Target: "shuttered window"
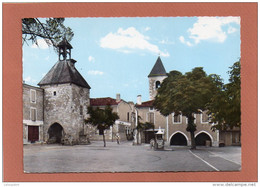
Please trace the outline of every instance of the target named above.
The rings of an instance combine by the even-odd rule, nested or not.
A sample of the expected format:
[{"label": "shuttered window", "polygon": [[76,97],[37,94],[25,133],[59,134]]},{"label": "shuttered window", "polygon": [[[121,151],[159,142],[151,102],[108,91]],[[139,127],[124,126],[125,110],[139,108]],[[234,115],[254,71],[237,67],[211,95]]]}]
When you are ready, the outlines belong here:
[{"label": "shuttered window", "polygon": [[35,103],[36,101],[36,91],[34,90],[30,90],[30,99],[32,103]]},{"label": "shuttered window", "polygon": [[174,115],[174,123],[180,123],[180,115]]},{"label": "shuttered window", "polygon": [[36,121],[36,109],[35,108],[31,108],[30,112],[31,110],[31,114],[30,117],[31,115],[31,120],[34,121]]},{"label": "shuttered window", "polygon": [[130,119],[130,115],[128,111],[127,113],[127,119],[128,123]]},{"label": "shuttered window", "polygon": [[154,124],[155,120],[154,119],[154,113],[147,113],[147,121],[153,124]]}]

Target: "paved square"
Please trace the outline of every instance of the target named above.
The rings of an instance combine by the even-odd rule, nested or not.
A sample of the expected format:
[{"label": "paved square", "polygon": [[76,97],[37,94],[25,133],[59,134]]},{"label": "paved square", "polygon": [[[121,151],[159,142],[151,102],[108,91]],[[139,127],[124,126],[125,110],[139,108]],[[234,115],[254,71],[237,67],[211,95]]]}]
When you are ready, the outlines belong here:
[{"label": "paved square", "polygon": [[131,142],[121,142],[119,145],[115,142],[107,142],[107,147],[103,147],[103,141],[97,141],[87,145],[63,146],[58,144],[46,145],[24,145],[24,171],[29,173],[32,172],[46,172],[50,173],[57,172],[148,172],[179,171],[239,171],[241,168],[241,147],[198,147],[197,150],[190,151],[189,147],[179,147],[175,146],[166,147],[166,150],[162,151],[155,151],[151,149],[148,144],[133,146]]}]

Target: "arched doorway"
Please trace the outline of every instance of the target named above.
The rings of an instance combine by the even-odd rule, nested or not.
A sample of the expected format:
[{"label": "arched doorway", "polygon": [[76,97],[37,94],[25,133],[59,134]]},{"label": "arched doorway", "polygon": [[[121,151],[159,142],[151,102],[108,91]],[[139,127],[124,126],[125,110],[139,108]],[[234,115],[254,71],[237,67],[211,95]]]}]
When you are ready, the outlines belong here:
[{"label": "arched doorway", "polygon": [[63,128],[59,123],[55,123],[51,125],[48,130],[49,140],[48,138],[48,143],[61,143],[61,139],[62,139],[64,133],[63,132]]},{"label": "arched doorway", "polygon": [[177,132],[179,133],[174,134],[171,138],[170,145],[180,145],[187,146],[187,140],[185,136],[181,133]]},{"label": "arched doorway", "polygon": [[198,134],[195,138],[196,145],[201,146],[206,146],[206,141],[209,141],[210,143],[209,147],[210,146],[212,145],[211,137],[207,134],[204,132],[202,132]]}]

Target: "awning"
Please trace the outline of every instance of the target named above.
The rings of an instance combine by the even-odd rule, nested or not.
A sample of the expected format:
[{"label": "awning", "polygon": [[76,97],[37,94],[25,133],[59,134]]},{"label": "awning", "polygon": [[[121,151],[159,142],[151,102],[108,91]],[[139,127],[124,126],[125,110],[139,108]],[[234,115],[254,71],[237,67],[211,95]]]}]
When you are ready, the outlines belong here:
[{"label": "awning", "polygon": [[126,122],[117,120],[116,119],[115,124],[120,125],[131,126],[131,123],[130,122]]}]

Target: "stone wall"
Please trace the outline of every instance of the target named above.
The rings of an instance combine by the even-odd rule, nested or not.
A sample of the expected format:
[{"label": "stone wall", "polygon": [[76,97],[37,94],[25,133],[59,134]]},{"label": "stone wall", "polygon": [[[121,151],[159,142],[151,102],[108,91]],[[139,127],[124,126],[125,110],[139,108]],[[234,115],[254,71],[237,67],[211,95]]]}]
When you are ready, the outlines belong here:
[{"label": "stone wall", "polygon": [[156,84],[155,86],[156,81],[160,81],[161,84],[163,81],[167,76],[157,76],[155,77],[149,77],[149,92],[150,100],[153,100],[155,97],[157,93]]},{"label": "stone wall", "polygon": [[[28,130],[29,126],[33,126],[38,127],[39,132],[37,133],[39,134],[38,141],[41,142],[43,141],[43,98],[44,90],[40,88],[32,86],[25,84],[23,84],[23,140],[24,144],[31,143],[28,139]],[[36,111],[35,112],[35,118],[32,116],[33,114],[32,110]]]},{"label": "stone wall", "polygon": [[[35,108],[37,112],[36,121],[43,121],[43,89],[36,87],[24,84],[23,85],[23,119],[26,120],[31,120],[30,113],[30,108]],[[31,98],[31,93],[35,92],[36,99],[37,100],[33,101],[29,98]]]},{"label": "stone wall", "polygon": [[47,141],[49,137],[48,132],[49,128],[55,123],[57,123],[62,126],[63,130],[63,136],[68,137],[73,141],[73,145],[79,143],[79,136],[80,132],[84,132],[84,119],[87,115],[87,108],[89,105],[89,89],[80,87],[76,85],[72,84],[60,84],[58,85],[44,86],[45,93],[44,94],[45,99],[44,100],[44,140]]}]

